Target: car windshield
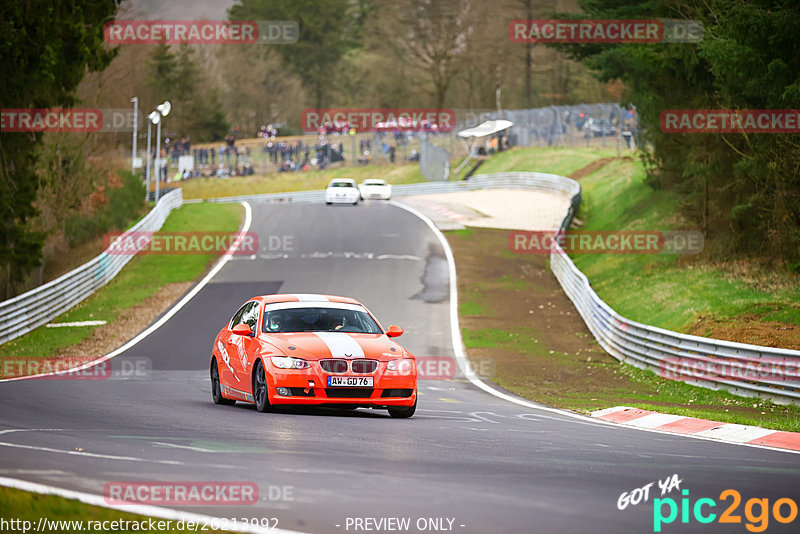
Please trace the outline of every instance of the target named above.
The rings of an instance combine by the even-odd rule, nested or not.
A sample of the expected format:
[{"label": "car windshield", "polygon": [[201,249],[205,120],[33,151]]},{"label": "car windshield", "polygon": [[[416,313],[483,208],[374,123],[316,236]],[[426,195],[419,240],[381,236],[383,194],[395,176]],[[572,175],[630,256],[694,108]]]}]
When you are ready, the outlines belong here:
[{"label": "car windshield", "polygon": [[263,329],[265,333],[314,332],[322,331],[327,332],[368,333],[382,333],[379,327],[369,314],[363,311],[347,309],[320,307],[306,307],[302,308],[295,308],[264,311]]},{"label": "car windshield", "polygon": [[344,182],[333,182],[328,186],[334,188],[338,187],[351,188],[354,186],[350,183]]}]

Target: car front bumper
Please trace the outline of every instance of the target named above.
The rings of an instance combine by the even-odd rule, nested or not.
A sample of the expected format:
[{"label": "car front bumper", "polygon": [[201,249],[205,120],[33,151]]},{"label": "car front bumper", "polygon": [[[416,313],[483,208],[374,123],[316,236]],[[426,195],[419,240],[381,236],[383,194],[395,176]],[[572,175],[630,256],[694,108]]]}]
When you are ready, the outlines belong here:
[{"label": "car front bumper", "polygon": [[385,191],[379,190],[366,190],[361,193],[361,197],[365,200],[371,199],[384,200],[389,200],[391,196],[391,193]]},{"label": "car front bumper", "polygon": [[[279,405],[352,405],[380,407],[385,406],[411,406],[415,404],[417,393],[417,380],[416,367],[411,374],[386,371],[386,362],[381,362],[373,374],[355,374],[351,373],[335,374],[324,372],[317,362],[310,362],[312,367],[302,370],[279,369],[270,363],[266,363],[269,403]],[[373,377],[373,387],[327,387],[327,376]],[[281,395],[277,393],[278,388],[285,388],[291,395]]]},{"label": "car front bumper", "polygon": [[351,204],[356,202],[360,199],[360,195],[353,195],[341,196],[333,195],[327,196],[326,194],[325,201],[327,203],[344,203]]}]

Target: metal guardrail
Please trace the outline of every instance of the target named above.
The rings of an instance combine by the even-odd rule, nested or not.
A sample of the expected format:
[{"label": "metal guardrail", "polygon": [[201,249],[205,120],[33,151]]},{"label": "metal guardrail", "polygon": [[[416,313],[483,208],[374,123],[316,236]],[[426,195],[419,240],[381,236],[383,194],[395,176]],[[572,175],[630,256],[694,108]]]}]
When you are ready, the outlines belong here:
[{"label": "metal guardrail", "polygon": [[617,359],[640,368],[649,369],[663,376],[714,389],[725,389],[744,396],[767,396],[778,400],[800,402],[800,351],[752,345],[683,334],[643,324],[623,317],[602,301],[592,288],[588,279],[577,267],[555,242],[551,254],[551,269],[596,339],[607,352]]},{"label": "metal guardrail", "polygon": [[[529,189],[568,195],[573,199],[573,203],[580,204],[580,186],[574,181],[565,182],[563,177],[552,174],[529,172],[507,172],[509,173],[483,174],[476,175],[465,181],[441,182],[433,182],[392,185],[392,195],[396,197],[452,192],[490,188]],[[324,190],[264,194],[216,198],[204,200],[208,202],[223,202],[280,203],[284,202],[299,203],[311,203],[324,202]],[[192,199],[184,202],[191,203],[204,201]]]},{"label": "metal guardrail", "polygon": [[[781,402],[800,402],[800,351],[739,343],[684,334],[640,323],[623,317],[602,300],[592,288],[589,279],[582,273],[554,239],[550,256],[551,269],[562,287],[601,346],[616,359],[640,368],[654,371],[661,376],[712,389],[724,389],[743,396],[765,396]],[[574,198],[561,226],[561,231],[567,230],[580,201]],[[573,180],[562,177],[560,179],[578,184]]]},{"label": "metal guardrail", "polygon": [[[119,272],[134,256],[127,254],[109,254],[107,250],[92,260],[54,280],[6,301],[0,302],[0,344],[16,338],[29,332],[34,329],[47,323],[76,305],[113,279]],[[182,190],[178,189],[163,196],[152,210],[128,231],[133,232],[153,232],[159,230],[172,210],[182,205]]]}]

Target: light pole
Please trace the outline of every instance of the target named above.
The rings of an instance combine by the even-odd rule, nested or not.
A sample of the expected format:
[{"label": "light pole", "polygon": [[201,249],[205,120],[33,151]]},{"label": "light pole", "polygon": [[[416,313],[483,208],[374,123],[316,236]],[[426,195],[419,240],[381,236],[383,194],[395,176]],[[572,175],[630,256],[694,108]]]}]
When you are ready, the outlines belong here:
[{"label": "light pole", "polygon": [[130,100],[134,105],[134,120],[132,142],[132,174],[135,174],[135,163],[137,148],[138,122],[138,97],[134,97]]},{"label": "light pole", "polygon": [[160,120],[160,116],[155,110],[152,113],[148,115],[147,151],[146,176],[146,194],[145,199],[147,202],[149,195],[150,180],[151,168],[151,127],[153,123],[158,123]]},{"label": "light pole", "polygon": [[162,121],[161,119],[169,114],[171,110],[171,105],[169,101],[166,101],[158,106],[157,106],[156,111],[159,115],[159,119],[157,123],[157,155],[156,160],[158,169],[157,170],[156,179],[155,202],[157,203],[160,197],[161,164],[162,166],[160,155],[161,133],[161,125]]}]

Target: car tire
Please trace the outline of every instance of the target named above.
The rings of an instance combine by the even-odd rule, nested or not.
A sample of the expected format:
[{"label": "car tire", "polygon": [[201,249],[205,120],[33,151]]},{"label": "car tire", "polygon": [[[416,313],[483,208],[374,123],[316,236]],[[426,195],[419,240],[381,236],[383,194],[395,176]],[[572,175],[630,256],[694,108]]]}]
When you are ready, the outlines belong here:
[{"label": "car tire", "polygon": [[270,407],[268,396],[268,387],[266,379],[264,367],[262,361],[258,360],[253,371],[253,396],[256,408],[260,412],[265,412],[269,411]]},{"label": "car tire", "polygon": [[231,405],[235,404],[235,400],[227,399],[222,396],[219,378],[219,373],[216,359],[213,359],[210,370],[210,374],[212,390],[212,398],[215,404],[224,405]]},{"label": "car tire", "polygon": [[333,203],[331,202],[326,201],[325,203],[326,205],[330,205]]},{"label": "car tire", "polygon": [[413,416],[416,410],[417,403],[415,399],[415,403],[411,406],[405,407],[389,407],[388,410],[389,413],[392,418],[409,418]]}]

